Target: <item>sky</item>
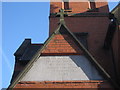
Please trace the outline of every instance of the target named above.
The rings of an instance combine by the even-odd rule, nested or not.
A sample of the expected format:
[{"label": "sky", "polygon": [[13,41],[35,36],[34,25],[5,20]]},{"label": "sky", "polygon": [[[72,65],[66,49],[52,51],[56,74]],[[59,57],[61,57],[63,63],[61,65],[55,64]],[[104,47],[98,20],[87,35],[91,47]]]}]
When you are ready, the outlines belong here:
[{"label": "sky", "polygon": [[[13,72],[15,60],[13,53],[14,55],[14,53],[18,48],[24,40],[26,38],[30,38],[32,39],[32,43],[44,43],[44,41],[48,38],[49,24],[49,6],[50,8],[49,2],[3,2],[2,5],[2,88],[7,88],[10,82]],[[110,2],[109,5],[110,10],[111,10],[119,3],[117,2]],[[0,83],[1,85],[1,81]]]}]

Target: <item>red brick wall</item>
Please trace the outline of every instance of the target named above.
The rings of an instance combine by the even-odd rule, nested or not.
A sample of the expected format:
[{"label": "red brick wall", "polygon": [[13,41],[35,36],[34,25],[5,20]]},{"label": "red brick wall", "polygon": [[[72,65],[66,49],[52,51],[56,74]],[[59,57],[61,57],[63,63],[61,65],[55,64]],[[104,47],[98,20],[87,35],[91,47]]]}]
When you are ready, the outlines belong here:
[{"label": "red brick wall", "polygon": [[[113,54],[115,63],[116,65],[115,64],[117,71],[117,73],[119,73],[119,69],[118,69],[120,64],[119,63],[119,39],[120,41],[119,36],[119,30],[117,28],[116,31],[115,31],[112,43]],[[119,76],[119,75],[118,74],[118,76]]]},{"label": "red brick wall", "polygon": [[[69,8],[73,9],[72,10],[71,14],[72,13],[83,13],[89,10],[88,7],[89,9],[89,2],[69,2]],[[107,4],[109,3],[105,2],[95,2],[96,6],[96,8],[99,8],[99,12],[101,12],[104,13],[102,12],[108,13],[109,9],[108,11],[108,5]],[[50,13],[54,13],[59,12],[59,9],[62,8],[62,2],[51,2],[50,5],[51,6]]]},{"label": "red brick wall", "polygon": [[[106,35],[107,29],[108,31],[108,26],[110,22],[109,18],[107,17],[109,16],[95,16],[97,17],[93,16],[75,16],[73,17],[65,17],[65,20],[66,24],[70,31],[75,32],[87,32],[88,34],[88,39],[87,37],[88,45],[88,49],[90,52],[95,58],[109,74],[113,77],[114,77],[114,71],[112,57],[112,53],[109,51],[104,50],[103,48],[104,42]],[[77,13],[86,12],[86,11],[89,6],[88,2],[70,2],[70,8],[72,8],[72,13]],[[59,18],[60,17],[50,17],[50,34],[54,32],[58,26]],[[108,13],[108,7],[107,2],[97,2],[96,5],[97,8],[99,8],[99,12],[96,13]],[[58,7],[62,4],[61,3],[57,3]],[[54,5],[54,2],[52,2],[51,5]],[[53,10],[56,10],[55,12],[58,12],[56,9]],[[93,12],[91,13],[95,13],[97,12]],[[50,8],[53,9],[52,7]],[[109,61],[109,66],[108,64]],[[89,13],[88,11],[87,13]]]},{"label": "red brick wall", "polygon": [[96,8],[99,8],[99,12],[102,13],[109,13],[108,3],[106,2],[96,2]]},{"label": "red brick wall", "polygon": [[60,11],[58,10],[62,8],[62,3],[60,2],[51,2],[50,5],[51,9],[50,7],[50,13],[55,13]]},{"label": "red brick wall", "polygon": [[[104,42],[106,35],[106,33],[108,29],[109,21],[108,17],[65,17],[66,24],[70,31],[75,32],[88,32],[88,39],[87,37],[88,45],[88,49],[90,52],[101,65],[105,68],[108,73],[109,71],[109,74],[114,74],[113,71],[114,73],[113,67],[112,56],[111,52],[107,51],[103,49]],[[50,30],[51,34],[55,29],[56,31],[56,26],[57,28],[58,24],[54,22],[59,22],[59,18],[55,17],[56,18],[52,17],[50,19]],[[109,66],[108,64],[109,61]]]},{"label": "red brick wall", "polygon": [[72,10],[72,13],[79,13],[86,12],[88,10],[89,6],[88,2],[70,2],[69,4],[71,5],[69,5]]},{"label": "red brick wall", "polygon": [[42,53],[45,54],[46,53],[50,53],[48,54],[53,53],[51,54],[56,53],[62,53],[62,54],[66,53],[70,53],[74,54],[72,53],[81,54],[82,53],[80,49],[78,47],[74,42],[74,40],[68,35],[64,35],[58,34],[54,36],[50,41],[45,48]]},{"label": "red brick wall", "polygon": [[[95,34],[96,32],[96,34],[101,33],[99,34],[103,33],[106,34],[108,26],[110,21],[109,21],[108,17],[98,17],[100,16],[96,17],[92,16],[94,17],[65,17],[65,20],[66,24],[70,30],[70,31],[75,32],[90,32]],[[51,17],[50,20],[50,34],[55,31],[58,26],[59,18],[60,17]]]},{"label": "red brick wall", "polygon": [[84,81],[46,81],[40,82],[30,81],[24,82],[20,82],[14,87],[17,88],[87,88],[83,90],[87,90],[89,88],[90,89],[91,88],[95,88],[97,90],[99,90],[97,88],[109,88],[109,90],[113,90],[111,85],[106,81],[91,80],[86,81],[82,80]]}]

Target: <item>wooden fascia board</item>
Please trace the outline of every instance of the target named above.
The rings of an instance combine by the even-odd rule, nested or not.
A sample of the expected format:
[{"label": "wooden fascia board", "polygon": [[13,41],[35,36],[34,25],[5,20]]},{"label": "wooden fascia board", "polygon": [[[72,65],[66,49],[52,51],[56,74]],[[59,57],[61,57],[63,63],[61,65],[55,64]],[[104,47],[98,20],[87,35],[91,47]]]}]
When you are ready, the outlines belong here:
[{"label": "wooden fascia board", "polygon": [[113,13],[114,13],[115,9],[119,8],[120,7],[120,3],[110,12]]},{"label": "wooden fascia board", "polygon": [[29,72],[29,70],[32,66],[32,65],[37,59],[38,58],[40,57],[41,53],[45,47],[54,36],[55,35],[58,30],[59,32],[59,30],[61,26],[61,23],[58,27],[52,34],[45,42],[44,44],[37,52],[29,62],[25,67],[22,72],[20,72],[13,82],[8,88],[9,89],[14,88],[16,84],[20,81],[27,72],[28,70]]},{"label": "wooden fascia board", "polygon": [[[88,12],[90,13],[72,13],[65,16],[66,17],[108,17],[109,15],[109,13],[92,13]],[[50,18],[52,18],[56,17],[56,13],[51,13],[49,17]]]}]

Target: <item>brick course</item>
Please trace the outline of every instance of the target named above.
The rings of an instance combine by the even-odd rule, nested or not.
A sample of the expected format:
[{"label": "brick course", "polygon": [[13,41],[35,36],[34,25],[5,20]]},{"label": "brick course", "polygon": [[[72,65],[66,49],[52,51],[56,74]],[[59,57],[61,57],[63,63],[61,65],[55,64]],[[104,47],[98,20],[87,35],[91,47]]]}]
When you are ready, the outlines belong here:
[{"label": "brick course", "polygon": [[88,80],[90,81],[86,80],[88,81],[83,80],[81,81],[44,81],[40,82],[30,81],[24,82],[26,81],[20,82],[14,87],[17,88],[84,88],[88,89],[89,88],[110,88],[108,89],[112,88],[110,84],[106,81],[98,80]]},{"label": "brick course", "polygon": [[48,44],[42,52],[42,54],[49,53],[53,53],[51,54],[56,53],[63,53],[61,54],[67,53],[65,54],[69,53],[73,53],[80,54],[82,53],[80,49],[75,43],[73,39],[68,35],[64,35],[58,34],[56,35],[52,38]]}]

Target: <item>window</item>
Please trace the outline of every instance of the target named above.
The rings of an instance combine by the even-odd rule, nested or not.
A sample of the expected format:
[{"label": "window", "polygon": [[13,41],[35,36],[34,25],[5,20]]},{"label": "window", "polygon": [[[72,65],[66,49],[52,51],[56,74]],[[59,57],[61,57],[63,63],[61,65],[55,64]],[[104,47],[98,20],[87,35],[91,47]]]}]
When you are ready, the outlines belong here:
[{"label": "window", "polygon": [[62,8],[66,10],[69,9],[69,1],[67,0],[63,0],[62,4]]},{"label": "window", "polygon": [[96,7],[95,2],[90,2],[90,7],[91,9],[95,9]]},{"label": "window", "polygon": [[95,9],[96,8],[95,1],[93,0],[89,0],[89,8],[91,9]]},{"label": "window", "polygon": [[69,2],[64,2],[64,7],[65,11],[67,9],[69,9]]}]

